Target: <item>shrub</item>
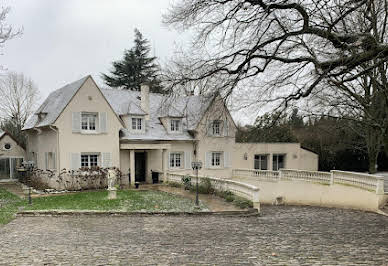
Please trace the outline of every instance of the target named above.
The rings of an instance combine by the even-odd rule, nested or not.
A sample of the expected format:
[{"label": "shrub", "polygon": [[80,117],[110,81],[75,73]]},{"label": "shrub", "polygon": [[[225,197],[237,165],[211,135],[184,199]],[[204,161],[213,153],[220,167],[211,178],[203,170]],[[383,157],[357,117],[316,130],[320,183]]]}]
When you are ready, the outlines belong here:
[{"label": "shrub", "polygon": [[177,182],[168,182],[168,185],[172,186],[170,187],[174,187],[178,188],[182,187],[182,184]]},{"label": "shrub", "polygon": [[236,196],[234,196],[234,199],[233,204],[238,207],[242,209],[249,208],[253,208],[253,204],[252,201]]}]

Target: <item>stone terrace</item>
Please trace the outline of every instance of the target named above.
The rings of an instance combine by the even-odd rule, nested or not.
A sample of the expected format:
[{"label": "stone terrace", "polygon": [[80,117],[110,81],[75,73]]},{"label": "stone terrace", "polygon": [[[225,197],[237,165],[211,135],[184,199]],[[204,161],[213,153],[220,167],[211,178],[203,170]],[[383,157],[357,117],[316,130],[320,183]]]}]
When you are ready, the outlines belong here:
[{"label": "stone terrace", "polygon": [[234,264],[265,265],[381,265],[388,262],[388,217],[366,212],[312,207],[283,207],[263,206],[261,216],[244,217],[210,216],[147,216],[101,217],[76,216],[72,217],[20,217],[9,224],[0,228],[0,264],[8,265],[55,264],[99,265],[106,264],[162,264],[194,264],[229,265]]}]

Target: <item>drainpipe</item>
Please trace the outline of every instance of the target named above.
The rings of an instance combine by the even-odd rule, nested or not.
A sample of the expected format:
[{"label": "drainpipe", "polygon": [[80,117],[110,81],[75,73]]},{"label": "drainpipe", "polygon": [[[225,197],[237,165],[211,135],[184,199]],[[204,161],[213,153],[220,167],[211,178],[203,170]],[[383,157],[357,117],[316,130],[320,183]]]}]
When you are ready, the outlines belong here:
[{"label": "drainpipe", "polygon": [[57,139],[57,155],[56,157],[57,163],[58,175],[59,173],[61,168],[60,167],[60,161],[59,157],[60,159],[59,153],[60,155],[59,139],[59,131],[52,126],[50,124],[49,128],[50,126],[50,129],[54,131],[55,133],[56,131]]}]

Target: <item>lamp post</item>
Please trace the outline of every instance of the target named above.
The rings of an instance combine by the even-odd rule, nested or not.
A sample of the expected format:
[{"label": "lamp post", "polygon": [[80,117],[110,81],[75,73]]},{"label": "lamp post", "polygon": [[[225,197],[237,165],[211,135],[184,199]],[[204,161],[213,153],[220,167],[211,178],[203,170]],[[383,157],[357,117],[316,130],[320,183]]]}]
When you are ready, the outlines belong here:
[{"label": "lamp post", "polygon": [[196,199],[195,203],[197,207],[199,206],[198,191],[198,172],[202,167],[202,162],[200,161],[196,162],[192,162],[192,169],[195,170],[196,176]]}]

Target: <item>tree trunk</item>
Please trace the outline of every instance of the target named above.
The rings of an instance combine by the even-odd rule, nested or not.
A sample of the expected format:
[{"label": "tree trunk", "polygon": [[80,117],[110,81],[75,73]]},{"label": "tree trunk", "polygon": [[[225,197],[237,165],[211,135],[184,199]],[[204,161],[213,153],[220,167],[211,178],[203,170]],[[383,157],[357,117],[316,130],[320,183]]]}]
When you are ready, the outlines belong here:
[{"label": "tree trunk", "polygon": [[378,128],[368,128],[367,131],[367,136],[366,141],[368,154],[369,170],[369,174],[373,174],[377,172],[377,160],[380,150],[382,146],[383,137],[381,133]]},{"label": "tree trunk", "polygon": [[368,150],[369,166],[369,173],[371,174],[375,174],[377,171],[377,162],[378,152],[374,151],[373,152],[369,151]]}]

